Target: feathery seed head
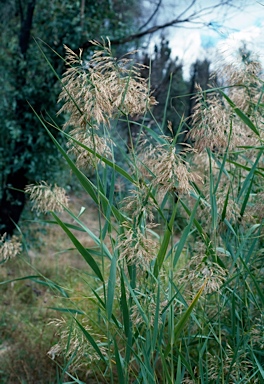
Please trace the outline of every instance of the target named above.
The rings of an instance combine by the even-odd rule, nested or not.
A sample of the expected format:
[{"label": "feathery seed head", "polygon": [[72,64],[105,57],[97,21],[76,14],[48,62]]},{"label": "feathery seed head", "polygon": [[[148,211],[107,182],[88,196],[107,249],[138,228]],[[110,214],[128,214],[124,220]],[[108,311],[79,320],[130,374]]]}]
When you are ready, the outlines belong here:
[{"label": "feathery seed head", "polygon": [[141,183],[130,191],[130,195],[126,197],[121,201],[121,205],[125,212],[130,214],[132,218],[140,217],[138,216],[142,215],[148,221],[153,222],[154,218],[154,211],[158,208],[156,202],[150,193],[151,191],[151,185]]},{"label": "feathery seed head", "polygon": [[[99,359],[99,357],[92,346],[88,343],[86,338],[84,334],[75,322],[69,325],[64,318],[59,319],[55,319],[49,322],[49,325],[55,326],[57,330],[56,334],[60,336],[60,342],[51,347],[47,353],[50,358],[54,360],[59,356],[63,354],[71,363],[68,369],[72,372],[78,369],[94,362],[96,363]],[[105,341],[103,336],[95,334],[92,328],[84,321],[80,321],[85,330],[91,334],[97,343],[100,349],[101,353],[105,356],[107,356],[107,350]]]},{"label": "feathery seed head", "polygon": [[[98,136],[93,130],[93,132],[80,128],[76,128],[71,131],[71,136],[82,144],[96,152],[98,154],[105,157],[110,157],[111,155],[110,145],[113,144],[110,138],[102,137]],[[100,162],[104,167],[104,162],[101,162],[99,158],[84,148],[73,141],[68,141],[68,145],[69,149],[68,152],[74,155],[77,167],[87,169],[91,168],[95,169]]]},{"label": "feathery seed head", "polygon": [[12,236],[11,239],[7,239],[5,233],[0,239],[0,255],[2,262],[4,262],[12,258],[15,258],[22,250],[22,245],[20,239],[16,236]]},{"label": "feathery seed head", "polygon": [[104,41],[102,45],[95,41],[91,41],[97,50],[93,55],[88,66],[81,58],[81,52],[79,56],[66,47],[66,60],[71,66],[66,72],[62,81],[64,86],[59,98],[64,104],[58,113],[66,112],[70,114],[70,118],[66,125],[77,126],[83,126],[95,123],[98,125],[101,123],[109,124],[109,120],[115,117],[120,113],[133,116],[144,114],[148,107],[156,103],[155,99],[151,97],[149,93],[147,80],[140,76],[141,64],[133,64],[133,60],[126,57],[119,60],[113,57],[111,49],[110,40],[107,45]]},{"label": "feathery seed head", "polygon": [[[242,119],[235,114],[233,109],[218,93],[214,92],[206,93],[206,97],[200,86],[197,86],[198,93],[196,97],[196,103],[192,117],[192,128],[188,136],[195,142],[195,147],[200,152],[207,148],[221,152],[226,150],[228,146],[231,150],[239,146],[248,145],[253,146],[259,144],[259,137],[244,123]],[[263,82],[259,75],[261,71],[261,65],[257,62],[250,62],[244,65],[239,70],[233,65],[224,65],[216,71],[217,76],[223,78],[229,87],[228,91],[228,95],[237,108],[241,109],[243,113],[251,119],[259,127],[261,139],[263,136],[263,127],[261,106],[263,105]]]},{"label": "feathery seed head", "polygon": [[36,185],[31,184],[26,186],[25,192],[29,194],[30,199],[33,203],[32,209],[35,209],[39,213],[41,212],[46,213],[49,211],[56,211],[60,212],[63,211],[63,206],[68,206],[68,198],[66,192],[63,188],[59,187],[55,184],[53,187],[48,185],[46,182],[42,181],[42,182]]},{"label": "feathery seed head", "polygon": [[140,161],[138,165],[138,170],[151,181],[153,187],[156,187],[159,194],[164,197],[167,192],[172,192],[177,191],[178,194],[190,193],[192,189],[191,182],[197,180],[198,176],[190,172],[187,164],[180,155],[176,153],[176,149],[174,144],[170,142],[170,138],[165,138],[167,143],[154,146],[149,145],[149,148],[139,155]]},{"label": "feathery seed head", "polygon": [[191,298],[196,294],[201,287],[204,282],[207,282],[204,291],[206,293],[210,293],[219,291],[226,278],[227,272],[216,263],[211,260],[206,256],[206,251],[204,243],[197,243],[194,250],[194,253],[190,260],[183,269],[179,271],[180,275],[178,280],[180,285],[184,286],[185,292],[189,294]]},{"label": "feathery seed head", "polygon": [[120,254],[120,259],[126,259],[128,264],[136,264],[144,270],[148,269],[149,265],[149,262],[155,258],[157,253],[158,248],[158,244],[153,237],[149,234],[147,230],[149,227],[147,226],[143,234],[139,226],[134,227],[128,222],[124,222],[122,225],[122,229],[121,233],[118,238],[118,247]]}]

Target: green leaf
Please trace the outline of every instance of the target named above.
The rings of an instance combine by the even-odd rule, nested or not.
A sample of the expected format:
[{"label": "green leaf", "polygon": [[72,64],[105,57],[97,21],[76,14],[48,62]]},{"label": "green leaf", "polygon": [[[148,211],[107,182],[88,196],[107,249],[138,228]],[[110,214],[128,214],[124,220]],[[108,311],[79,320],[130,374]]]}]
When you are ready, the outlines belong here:
[{"label": "green leaf", "polygon": [[242,185],[241,189],[240,190],[238,198],[240,199],[244,192],[247,188],[251,189],[252,185],[252,180],[254,176],[258,163],[263,153],[262,151],[259,151],[255,161]]},{"label": "green leaf", "polygon": [[108,282],[107,296],[106,307],[106,311],[108,319],[108,320],[112,317],[112,313],[114,298],[115,289],[116,279],[116,263],[117,259],[116,254],[114,254],[111,261],[111,265],[110,270]]},{"label": "green leaf", "polygon": [[182,380],[181,369],[181,357],[179,354],[178,358],[177,369],[176,375],[176,379],[175,384],[181,384]]},{"label": "green leaf", "polygon": [[83,333],[86,338],[90,343],[101,359],[105,362],[106,362],[106,360],[104,356],[101,351],[96,342],[92,336],[82,325],[76,318],[74,319]]},{"label": "green leaf", "polygon": [[126,337],[128,338],[130,331],[131,333],[130,324],[131,324],[129,314],[128,305],[126,295],[125,285],[124,284],[123,271],[121,271],[121,292],[120,307],[123,318],[124,329]]},{"label": "green leaf", "polygon": [[57,222],[67,235],[74,245],[79,252],[83,257],[87,263],[95,273],[98,278],[104,283],[104,279],[98,266],[96,262],[88,251],[83,246],[73,234],[62,221],[58,218],[56,214],[52,212],[53,217],[54,217]]},{"label": "green leaf", "polygon": [[249,118],[245,115],[243,111],[236,106],[232,101],[224,92],[219,89],[219,91],[233,109],[234,111],[247,126],[258,136],[260,136],[260,134],[257,128]]},{"label": "green leaf", "polygon": [[130,294],[134,301],[136,306],[137,306],[138,310],[140,313],[147,327],[148,325],[149,327],[149,322],[145,312],[138,300],[137,295],[136,297],[135,291],[131,286],[131,285],[128,280],[124,273],[123,275],[124,281],[126,284],[130,293]]},{"label": "green leaf", "polygon": [[[101,249],[106,256],[111,260],[112,256],[106,245],[80,220],[77,216],[73,214],[73,212],[68,209],[68,208],[64,206],[64,210],[80,225],[82,230],[87,233],[89,234],[89,235],[92,239]],[[78,229],[80,230],[80,227],[78,227],[64,223],[67,227],[67,228]]]},{"label": "green leaf", "polygon": [[123,384],[125,384],[124,371],[124,367],[122,362],[122,358],[120,354],[118,346],[115,339],[114,338],[114,342],[115,358],[116,364],[118,376],[118,383]]},{"label": "green leaf", "polygon": [[85,312],[84,312],[80,310],[68,308],[51,307],[46,307],[49,309],[55,310],[61,312],[74,314],[78,314],[85,315]]},{"label": "green leaf", "polygon": [[200,200],[198,199],[192,211],[189,221],[188,225],[185,228],[182,234],[176,250],[174,257],[173,263],[174,267],[175,267],[180,256],[186,241],[189,235],[193,223],[197,208],[199,204]]},{"label": "green leaf", "polygon": [[[174,333],[174,341],[176,341],[180,335],[186,323],[191,315],[191,314],[201,295],[206,285],[206,282],[205,282],[198,292],[190,305],[186,311],[181,315],[180,319],[176,325],[175,324]],[[167,357],[170,351],[171,346],[169,343],[164,353],[166,357]]]},{"label": "green leaf", "polygon": [[44,285],[52,289],[54,289],[60,292],[64,297],[68,298],[69,296],[64,289],[57,284],[46,278],[44,279],[46,280],[41,280],[42,276],[38,275],[30,275],[32,276],[27,276],[19,278],[7,280],[2,282],[0,282],[0,285],[6,284],[17,281],[30,280],[38,284]]},{"label": "green leaf", "polygon": [[263,368],[256,357],[254,353],[253,354],[254,358],[258,367],[258,368],[263,380],[264,380],[264,370]]},{"label": "green leaf", "polygon": [[154,275],[157,279],[160,270],[164,261],[170,240],[172,235],[172,231],[176,214],[177,210],[177,204],[175,203],[174,205],[172,214],[166,230],[164,234],[163,240],[161,245],[155,262],[154,269]]}]

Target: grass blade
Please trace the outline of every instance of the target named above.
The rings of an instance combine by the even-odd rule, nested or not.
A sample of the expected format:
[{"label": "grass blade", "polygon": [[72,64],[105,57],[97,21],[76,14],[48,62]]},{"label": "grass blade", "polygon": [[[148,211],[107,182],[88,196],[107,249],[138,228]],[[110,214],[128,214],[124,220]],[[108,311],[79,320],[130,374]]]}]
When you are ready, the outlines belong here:
[{"label": "grass blade", "polygon": [[92,336],[82,325],[75,317],[75,320],[77,324],[83,333],[86,338],[90,343],[101,359],[105,362],[106,362],[106,360],[104,356],[101,351],[96,342]]},{"label": "grass blade", "polygon": [[[180,319],[176,325],[175,324],[174,333],[174,340],[176,341],[179,337],[186,323],[191,315],[191,314],[201,295],[206,285],[206,282],[205,282],[196,295],[192,302],[188,308],[182,315]],[[170,351],[171,346],[169,343],[168,345],[164,352],[165,356],[167,357]]]},{"label": "grass blade", "polygon": [[257,128],[249,118],[245,115],[243,111],[236,106],[233,102],[224,92],[219,89],[220,94],[227,100],[228,104],[232,107],[234,111],[237,115],[257,136],[260,136],[260,134]]},{"label": "grass blade", "polygon": [[175,267],[180,256],[186,241],[189,235],[193,223],[197,208],[199,204],[200,200],[198,199],[191,214],[190,219],[188,224],[185,228],[182,234],[179,242],[174,256],[173,265]]},{"label": "grass blade", "polygon": [[114,344],[115,356],[117,370],[118,376],[118,383],[123,384],[125,384],[125,380],[123,372],[124,372],[124,368],[122,362],[122,356],[121,358],[120,354],[116,340],[114,340]]},{"label": "grass blade", "polygon": [[79,252],[83,257],[87,263],[91,268],[99,279],[104,283],[104,279],[98,266],[96,262],[88,251],[83,246],[73,234],[62,221],[58,218],[56,214],[52,212],[53,217],[54,217],[57,222],[67,235],[72,242],[73,244]]},{"label": "grass blade", "polygon": [[107,296],[106,307],[106,311],[108,319],[109,320],[110,320],[112,316],[112,312],[114,299],[115,288],[116,280],[116,263],[117,259],[116,254],[114,254],[111,261],[111,265],[110,270],[108,282]]},{"label": "grass blade", "polygon": [[176,214],[177,210],[177,204],[174,204],[173,211],[169,222],[167,226],[167,228],[164,234],[163,240],[161,245],[155,262],[154,269],[154,274],[155,278],[157,278],[160,270],[164,261],[170,240],[172,235],[172,231]]}]

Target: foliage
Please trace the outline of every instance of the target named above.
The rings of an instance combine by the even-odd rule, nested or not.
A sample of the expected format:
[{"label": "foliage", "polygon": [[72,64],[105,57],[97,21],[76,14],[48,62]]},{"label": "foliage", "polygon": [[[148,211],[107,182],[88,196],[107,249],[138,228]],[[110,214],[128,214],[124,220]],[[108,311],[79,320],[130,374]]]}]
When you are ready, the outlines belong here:
[{"label": "foliage", "polygon": [[[54,180],[58,171],[61,179],[63,174],[63,165],[60,158],[51,143],[46,141],[46,137],[43,131],[39,130],[37,120],[31,112],[29,102],[40,115],[49,110],[49,121],[55,118],[57,110],[56,105],[59,89],[59,83],[57,78],[47,66],[33,38],[43,42],[42,48],[59,75],[63,72],[64,64],[60,57],[63,53],[63,44],[67,44],[73,48],[81,46],[87,39],[106,35],[116,37],[124,33],[130,33],[140,20],[137,1],[118,1],[110,2],[105,0],[97,1],[52,1],[32,0],[16,1],[12,0],[2,2],[1,29],[1,43],[0,53],[1,61],[0,70],[1,74],[0,107],[1,128],[0,151],[0,233],[12,235],[24,206],[25,201],[23,193],[19,193],[29,181]],[[58,132],[52,132],[59,138]]]},{"label": "foliage", "polygon": [[[74,307],[62,306],[54,308],[63,315],[52,322],[58,331],[59,342],[50,349],[49,354],[52,359],[66,359],[61,368],[62,376],[67,375],[76,382],[88,372],[88,379],[114,383],[258,383],[263,381],[263,240],[262,192],[263,188],[263,100],[263,82],[259,76],[260,68],[259,63],[245,62],[238,68],[225,68],[224,73],[230,85],[227,94],[217,88],[204,92],[200,89],[194,111],[190,135],[195,148],[186,147],[181,154],[175,150],[177,137],[158,135],[142,123],[142,134],[130,153],[123,156],[131,171],[116,164],[113,152],[101,151],[101,141],[96,140],[88,146],[82,137],[64,133],[71,144],[90,161],[97,174],[95,182],[89,180],[61,146],[49,129],[42,117],[37,115],[40,122],[87,194],[98,207],[99,234],[93,232],[82,219],[83,209],[77,214],[65,205],[65,200],[53,194],[57,204],[61,204],[70,219],[64,220],[52,211],[53,223],[59,225],[87,265],[79,274],[84,284]],[[92,115],[84,115],[75,96],[77,90],[66,81],[62,95],[67,94],[67,108],[70,113],[78,111],[80,115],[74,124],[84,135],[87,131],[95,137],[100,133],[96,126],[103,123],[107,137],[101,136],[102,140],[111,137],[112,111],[108,107],[108,92],[101,87],[100,104],[103,122]],[[133,104],[127,104],[126,94],[132,81],[139,81],[141,87],[144,82],[133,69],[124,83],[124,74],[116,61],[118,76],[113,79],[120,87],[120,103],[112,102],[117,118],[126,118],[129,126],[129,113],[133,114]],[[86,99],[95,85],[97,67],[83,66],[77,55],[69,70],[82,76],[86,71],[85,83],[75,82]],[[112,67],[109,63],[110,45],[100,46],[100,53],[95,52],[92,61],[98,58],[99,73],[108,85],[108,77],[113,78]],[[118,178],[125,179],[131,184],[130,193],[116,206],[114,197]],[[179,236],[175,232],[175,218],[178,211],[187,219]],[[78,233],[85,233],[94,244],[86,246],[78,237]],[[47,189],[40,206],[45,206],[45,195],[50,197],[49,186],[41,186]],[[144,92],[146,109],[150,99],[146,88]],[[107,168],[112,169],[109,187]],[[165,215],[165,208],[170,206],[170,216]],[[106,95],[105,109],[102,98]],[[93,92],[94,104],[98,100]]]}]

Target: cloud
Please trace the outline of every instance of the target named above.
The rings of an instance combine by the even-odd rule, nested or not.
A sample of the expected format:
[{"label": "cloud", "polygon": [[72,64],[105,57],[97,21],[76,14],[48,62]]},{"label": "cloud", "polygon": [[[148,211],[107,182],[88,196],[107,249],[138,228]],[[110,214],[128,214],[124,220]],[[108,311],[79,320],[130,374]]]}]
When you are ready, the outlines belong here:
[{"label": "cloud", "polygon": [[[264,10],[264,6],[260,7],[255,4],[249,6],[241,12],[229,14],[227,19],[217,21],[217,14],[210,14],[209,16],[207,29],[195,29],[181,28],[169,29],[167,37],[170,42],[170,46],[172,50],[172,57],[178,57],[183,64],[183,73],[185,78],[189,79],[191,65],[197,60],[209,59],[212,63],[212,68],[223,59],[228,63],[233,63],[238,61],[239,53],[239,48],[243,48],[243,43],[245,48],[253,53],[256,58],[260,60],[264,69],[264,22],[261,16]],[[149,48],[153,53],[153,40]],[[158,43],[157,36],[154,42]],[[215,21],[209,20],[210,19],[215,19]]]},{"label": "cloud", "polygon": [[232,33],[225,39],[221,41],[217,44],[216,48],[221,55],[228,64],[232,64],[237,61],[239,54],[239,49],[245,49],[251,52],[253,56],[263,62],[264,62],[263,49],[263,35],[264,25],[263,22],[260,26],[254,25],[236,32]]}]

